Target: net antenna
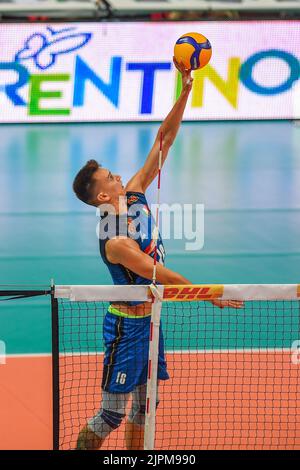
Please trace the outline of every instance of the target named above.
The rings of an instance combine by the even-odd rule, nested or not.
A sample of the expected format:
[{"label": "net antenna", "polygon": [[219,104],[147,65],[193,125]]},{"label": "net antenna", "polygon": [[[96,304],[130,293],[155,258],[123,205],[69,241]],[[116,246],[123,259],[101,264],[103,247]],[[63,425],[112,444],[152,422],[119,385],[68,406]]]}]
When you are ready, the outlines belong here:
[{"label": "net antenna", "polygon": [[150,329],[149,354],[148,361],[147,387],[146,398],[145,424],[144,443],[144,450],[154,450],[155,434],[156,412],[157,384],[158,352],[160,321],[162,304],[163,292],[163,286],[157,286],[156,280],[157,270],[157,248],[159,229],[160,188],[161,184],[162,153],[163,135],[161,131],[160,136],[160,141],[158,167],[157,203],[156,208],[155,227],[152,234],[155,245],[152,282],[150,286],[152,294],[152,307]]},{"label": "net antenna", "polygon": [[161,131],[160,136],[159,161],[158,162],[158,175],[157,196],[156,214],[155,221],[155,227],[153,233],[153,239],[155,243],[154,262],[153,267],[153,271],[152,282],[155,287],[156,285],[156,279],[157,257],[157,245],[159,229],[159,218],[160,198],[161,178],[162,156],[162,151],[163,135]]}]

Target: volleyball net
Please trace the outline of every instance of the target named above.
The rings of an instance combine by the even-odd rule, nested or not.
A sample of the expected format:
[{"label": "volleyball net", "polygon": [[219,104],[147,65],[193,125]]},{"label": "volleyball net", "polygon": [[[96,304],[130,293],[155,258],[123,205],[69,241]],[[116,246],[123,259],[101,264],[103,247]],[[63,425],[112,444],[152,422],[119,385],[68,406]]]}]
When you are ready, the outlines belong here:
[{"label": "volleyball net", "polygon": [[[151,341],[162,329],[169,380],[159,380],[157,396],[150,398],[160,403],[149,421],[146,391],[139,395],[140,416],[145,411],[147,418],[145,434],[154,435],[154,449],[161,450],[227,449],[300,449],[300,365],[300,287],[296,285],[194,285],[190,286],[160,286],[159,296],[153,303],[153,294],[148,286],[56,286],[53,306],[54,330],[57,334],[57,360],[54,369],[56,424],[56,442],[59,449],[74,449],[81,429],[100,412],[104,379],[115,382],[122,388],[128,378],[146,365],[148,370],[141,372],[142,382],[148,382],[147,398],[151,392],[149,382],[148,355],[140,348],[150,329]],[[137,398],[133,395],[124,405],[127,416],[119,427],[119,422],[110,423],[114,429],[104,441],[102,448],[111,450],[126,449],[126,420],[133,420]],[[106,314],[113,323],[116,335],[108,346],[111,353],[103,371],[103,322]],[[217,308],[210,301],[215,298],[245,300],[243,309]],[[132,319],[124,302],[145,302],[138,307],[144,309],[145,316]],[[148,318],[155,303],[162,320],[156,318],[153,325]],[[114,367],[123,360],[125,365],[114,374]],[[118,357],[118,349],[122,343],[124,348]],[[132,359],[126,362],[126,351]],[[115,392],[114,396],[117,400],[121,396]],[[158,353],[154,342],[154,355]],[[124,303],[123,314],[120,305]],[[155,357],[151,366],[155,365]]]}]

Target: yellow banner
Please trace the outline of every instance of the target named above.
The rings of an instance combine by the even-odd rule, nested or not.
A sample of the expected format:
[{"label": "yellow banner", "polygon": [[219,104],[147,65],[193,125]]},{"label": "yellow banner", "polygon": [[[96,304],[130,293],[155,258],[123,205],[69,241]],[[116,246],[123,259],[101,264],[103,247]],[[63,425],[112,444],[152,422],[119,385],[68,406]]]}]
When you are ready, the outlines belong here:
[{"label": "yellow banner", "polygon": [[297,287],[297,297],[300,297],[300,284],[298,284]]},{"label": "yellow banner", "polygon": [[190,301],[209,300],[223,297],[224,285],[184,285],[174,286],[168,285],[164,289],[163,301]]}]

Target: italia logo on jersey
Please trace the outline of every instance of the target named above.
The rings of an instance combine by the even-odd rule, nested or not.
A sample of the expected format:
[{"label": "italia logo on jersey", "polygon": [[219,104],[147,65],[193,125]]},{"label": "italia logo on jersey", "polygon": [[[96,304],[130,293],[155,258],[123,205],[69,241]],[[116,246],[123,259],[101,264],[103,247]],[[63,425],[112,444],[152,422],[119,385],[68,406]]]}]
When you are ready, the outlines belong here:
[{"label": "italia logo on jersey", "polygon": [[138,199],[138,196],[132,195],[127,199],[127,204],[130,205],[138,201],[139,197]]}]

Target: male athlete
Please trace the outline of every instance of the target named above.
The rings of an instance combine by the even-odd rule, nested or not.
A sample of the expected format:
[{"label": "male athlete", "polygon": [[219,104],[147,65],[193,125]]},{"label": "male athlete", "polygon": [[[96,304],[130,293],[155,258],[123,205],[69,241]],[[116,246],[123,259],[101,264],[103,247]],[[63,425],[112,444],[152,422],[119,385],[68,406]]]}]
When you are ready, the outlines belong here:
[{"label": "male athlete", "polygon": [[[179,98],[159,129],[156,139],[143,167],[136,173],[124,187],[120,176],[113,174],[107,169],[103,168],[94,160],[90,160],[78,173],[73,184],[73,188],[78,198],[88,204],[99,208],[102,213],[99,240],[101,257],[108,268],[115,284],[151,284],[155,246],[152,229],[149,225],[150,212],[145,195],[146,190],[158,173],[158,160],[161,132],[163,136],[162,164],[165,160],[177,134],[192,85],[191,72],[173,60],[182,77],[182,90]],[[132,393],[132,407],[125,425],[126,447],[131,450],[143,449],[143,439],[145,416],[146,388],[151,304],[139,302],[113,302],[110,306],[104,320],[104,332],[105,352],[102,385],[102,402],[100,412],[89,420],[78,436],[77,450],[99,450],[107,436],[115,429],[119,427],[124,417],[127,403]],[[164,267],[164,249],[160,234],[157,241],[157,269],[156,276],[157,282],[164,285],[171,284],[191,284],[191,282],[179,274]],[[158,380],[165,380],[169,378],[164,355],[163,337],[160,331],[159,345]],[[213,300],[210,302],[221,308],[227,307],[242,308],[243,302]],[[134,217],[128,217],[128,213],[132,212],[135,207],[139,208],[139,231],[135,232],[130,225]],[[116,232],[103,238],[103,228],[114,220]]]}]

